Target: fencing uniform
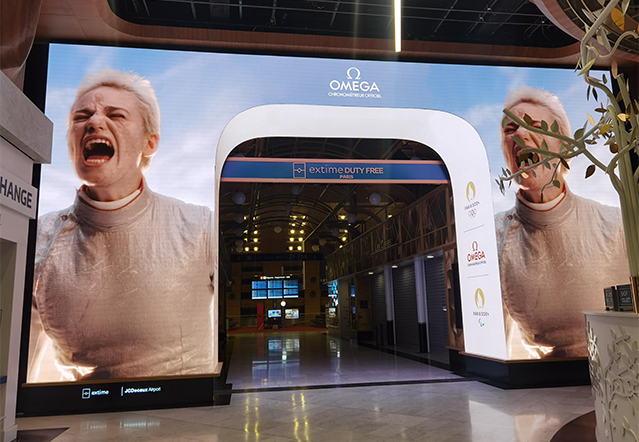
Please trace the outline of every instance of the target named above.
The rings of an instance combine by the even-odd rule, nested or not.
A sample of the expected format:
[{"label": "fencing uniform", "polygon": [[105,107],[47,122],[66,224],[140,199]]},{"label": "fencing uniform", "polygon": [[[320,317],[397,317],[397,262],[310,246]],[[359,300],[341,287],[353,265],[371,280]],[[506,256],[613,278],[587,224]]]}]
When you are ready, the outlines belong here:
[{"label": "fencing uniform", "polygon": [[141,193],[123,207],[113,210],[99,210],[78,196],[70,208],[43,216],[39,221],[34,280],[34,314],[53,343],[57,365],[64,378],[69,380],[184,375],[212,373],[215,367],[213,330],[216,321],[213,315],[215,302],[212,284],[214,264],[212,245],[212,215],[209,209],[157,194],[143,186]]},{"label": "fencing uniform", "polygon": [[551,208],[528,203],[519,194],[514,208],[497,214],[495,219],[500,267],[502,293],[506,312],[516,323],[521,333],[521,342],[509,342],[510,347],[525,346],[531,357],[582,357],[588,355],[583,311],[604,309],[603,287],[628,283],[629,269],[620,210],[575,195],[566,189],[558,203]]}]

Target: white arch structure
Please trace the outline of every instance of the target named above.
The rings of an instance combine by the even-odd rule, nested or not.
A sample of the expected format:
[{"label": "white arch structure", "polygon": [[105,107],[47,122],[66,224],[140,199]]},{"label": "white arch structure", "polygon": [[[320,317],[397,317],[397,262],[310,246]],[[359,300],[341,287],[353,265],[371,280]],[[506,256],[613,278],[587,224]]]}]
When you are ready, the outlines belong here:
[{"label": "white arch structure", "polygon": [[[405,139],[421,143],[434,149],[446,164],[450,177],[454,202],[465,346],[466,353],[489,357],[503,360],[507,359],[506,342],[494,221],[489,164],[485,148],[477,132],[468,122],[452,114],[433,110],[302,105],[266,105],[249,109],[235,116],[223,130],[217,149],[215,202],[219,202],[220,180],[223,166],[228,156],[236,146],[251,139],[272,137]],[[466,256],[478,250],[485,254],[485,263],[470,266]],[[214,240],[219,239],[219,210],[215,210]],[[217,270],[214,283],[217,288]]]}]

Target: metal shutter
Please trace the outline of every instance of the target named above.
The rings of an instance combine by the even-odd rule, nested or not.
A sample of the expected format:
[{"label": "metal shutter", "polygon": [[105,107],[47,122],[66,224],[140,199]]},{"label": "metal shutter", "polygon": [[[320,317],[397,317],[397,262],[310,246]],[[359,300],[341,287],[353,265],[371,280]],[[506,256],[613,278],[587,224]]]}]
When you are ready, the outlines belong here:
[{"label": "metal shutter", "polygon": [[396,344],[398,348],[419,351],[419,344],[418,323],[416,293],[414,265],[410,265],[398,268],[393,270],[393,283],[394,299]]},{"label": "metal shutter", "polygon": [[443,310],[447,307],[446,298],[446,288],[443,256],[437,256],[434,258],[425,260],[426,291],[428,312],[428,329],[431,353],[443,353],[447,354],[448,336],[448,319],[447,312]]},{"label": "metal shutter", "polygon": [[385,294],[384,277],[383,273],[379,272],[370,277],[371,291],[371,302],[372,312],[373,330],[375,331],[381,325],[383,339],[383,343],[387,343],[386,318],[386,309]]}]

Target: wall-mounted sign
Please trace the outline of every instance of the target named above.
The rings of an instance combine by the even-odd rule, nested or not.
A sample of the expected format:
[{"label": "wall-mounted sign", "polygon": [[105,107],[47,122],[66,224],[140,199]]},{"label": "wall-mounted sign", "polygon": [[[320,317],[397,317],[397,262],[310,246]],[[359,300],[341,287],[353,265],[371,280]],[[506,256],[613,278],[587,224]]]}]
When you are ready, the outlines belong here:
[{"label": "wall-mounted sign", "polygon": [[35,219],[37,198],[37,189],[18,177],[3,168],[0,168],[0,202],[2,205],[12,209],[32,219]]},{"label": "wall-mounted sign", "polygon": [[349,182],[364,183],[368,182],[383,183],[397,183],[443,184],[449,181],[448,173],[442,161],[424,161],[334,160],[329,161],[313,159],[287,158],[254,158],[232,157],[227,159],[222,172],[221,181],[234,182],[316,182],[324,183],[331,182]]}]

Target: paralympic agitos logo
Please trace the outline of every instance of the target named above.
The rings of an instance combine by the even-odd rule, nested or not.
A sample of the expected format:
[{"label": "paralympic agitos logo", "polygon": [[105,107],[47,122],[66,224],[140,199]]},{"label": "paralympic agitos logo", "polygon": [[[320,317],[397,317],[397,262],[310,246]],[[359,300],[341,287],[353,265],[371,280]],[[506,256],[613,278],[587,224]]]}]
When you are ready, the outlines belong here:
[{"label": "paralympic agitos logo", "polygon": [[362,78],[361,71],[355,67],[350,67],[346,72],[346,79],[339,80],[335,78],[328,83],[331,90],[328,94],[329,96],[338,97],[369,98],[382,98],[379,87],[375,81],[369,81]]}]

